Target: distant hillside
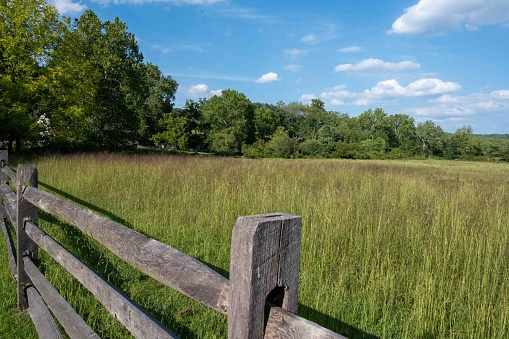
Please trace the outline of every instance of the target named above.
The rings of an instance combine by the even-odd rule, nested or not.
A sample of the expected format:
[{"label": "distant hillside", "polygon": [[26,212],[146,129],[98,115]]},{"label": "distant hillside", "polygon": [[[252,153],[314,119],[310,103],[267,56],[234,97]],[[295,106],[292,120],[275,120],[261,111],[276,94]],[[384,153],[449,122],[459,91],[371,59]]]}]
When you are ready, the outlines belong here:
[{"label": "distant hillside", "polygon": [[492,139],[490,138],[503,139],[509,139],[509,134],[474,134],[474,136],[481,138],[487,138]]}]

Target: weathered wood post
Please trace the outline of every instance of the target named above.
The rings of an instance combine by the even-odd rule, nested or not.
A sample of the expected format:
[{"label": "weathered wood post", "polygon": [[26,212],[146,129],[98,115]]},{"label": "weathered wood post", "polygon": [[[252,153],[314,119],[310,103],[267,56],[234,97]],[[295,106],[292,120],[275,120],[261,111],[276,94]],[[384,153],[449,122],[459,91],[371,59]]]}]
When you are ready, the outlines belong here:
[{"label": "weathered wood post", "polygon": [[[4,173],[3,174],[2,168],[7,165],[8,165],[8,151],[4,150],[0,150],[0,184],[1,184],[8,181],[9,180],[8,176]],[[4,218],[5,217],[5,213],[3,203],[4,202],[0,201],[0,218]]]},{"label": "weathered wood post", "polygon": [[[8,159],[8,151],[4,150],[0,150],[0,169],[7,165],[9,164]],[[0,181],[7,181],[8,179],[6,174],[5,174],[0,170]]]},{"label": "weathered wood post", "polygon": [[17,181],[16,185],[17,195],[17,223],[16,227],[17,239],[17,244],[16,248],[17,256],[17,275],[18,279],[17,300],[19,308],[27,308],[28,304],[25,290],[31,283],[29,278],[24,269],[24,264],[23,257],[28,256],[36,263],[38,256],[38,247],[36,243],[28,237],[25,231],[25,222],[28,220],[38,225],[38,208],[23,198],[23,192],[26,186],[38,187],[38,173],[36,167],[31,165],[19,165],[17,172]]},{"label": "weathered wood post", "polygon": [[281,213],[270,214],[241,217],[236,222],[232,236],[230,271],[230,289],[228,317],[228,338],[243,338],[256,339],[264,337],[266,322],[268,314],[265,310],[266,301],[281,307],[291,312],[296,313],[298,306],[298,287],[300,263],[300,245],[302,225],[302,217]]}]

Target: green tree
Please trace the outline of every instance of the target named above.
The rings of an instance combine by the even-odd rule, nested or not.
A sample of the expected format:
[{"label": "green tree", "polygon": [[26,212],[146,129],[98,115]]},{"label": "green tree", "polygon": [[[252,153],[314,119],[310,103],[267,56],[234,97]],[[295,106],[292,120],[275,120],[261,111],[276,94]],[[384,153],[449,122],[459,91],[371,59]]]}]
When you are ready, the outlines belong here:
[{"label": "green tree", "polygon": [[271,135],[276,131],[277,127],[281,125],[281,117],[278,113],[276,109],[270,105],[264,104],[256,104],[256,107],[254,111],[254,119],[253,123],[255,131],[255,136],[256,140],[268,141]]},{"label": "green tree", "polygon": [[391,129],[390,122],[387,115],[382,108],[377,108],[373,111],[370,109],[362,113],[357,119],[359,127],[363,135],[362,140],[367,139],[373,141],[377,138],[380,138],[384,140],[387,145],[390,138],[391,133]]},{"label": "green tree", "polygon": [[[97,148],[115,149],[136,141],[138,132],[148,130],[140,121],[140,110],[146,102],[147,96],[147,78],[152,78],[156,84],[155,76],[146,75],[148,72],[157,73],[154,67],[143,64],[143,56],[139,50],[133,34],[127,31],[127,26],[117,18],[113,21],[102,22],[92,11],[88,10],[71,24],[69,19],[62,41],[55,50],[54,56],[49,65],[50,72],[48,82],[48,107],[54,106],[48,110],[51,135],[70,141],[80,141]],[[147,119],[141,121],[147,124]],[[156,85],[148,86],[153,89]]]},{"label": "green tree", "polygon": [[478,155],[482,154],[481,153],[480,145],[476,141],[473,136],[473,132],[471,126],[463,126],[455,131],[455,132],[448,141],[444,154],[446,158],[453,159],[462,157],[466,158]]},{"label": "green tree", "polygon": [[283,126],[279,126],[274,133],[269,141],[266,146],[271,155],[278,158],[293,158],[295,154],[296,144],[295,139],[290,137],[288,133]]},{"label": "green tree", "polygon": [[230,89],[228,90],[223,90],[221,96],[214,96],[205,101],[201,107],[204,121],[207,127],[207,137],[210,149],[216,152],[225,153],[224,147],[232,147],[226,153],[239,153],[241,149],[242,144],[252,144],[254,141],[254,130],[252,126],[253,122],[254,106],[250,100],[242,93]]},{"label": "green tree", "polygon": [[428,157],[433,156],[438,156],[442,155],[445,143],[445,133],[442,128],[430,120],[428,120],[423,123],[419,123],[416,129],[416,135],[420,142],[421,146],[421,154]]},{"label": "green tree", "polygon": [[161,127],[167,126],[167,123],[159,124],[162,118],[172,112],[175,98],[175,94],[178,88],[177,82],[170,76],[164,76],[157,66],[150,63],[144,65],[145,81],[144,85],[145,99],[143,106],[138,111],[139,120],[138,137],[138,143],[148,145],[151,138],[156,134],[163,131]]},{"label": "green tree", "polygon": [[17,150],[24,141],[30,141],[37,142],[39,135],[38,119],[40,112],[40,104],[39,106],[41,81],[44,75],[45,67],[60,36],[60,23],[56,9],[43,0],[14,0],[10,1],[2,0],[0,4],[0,136],[8,139],[9,151],[12,151],[13,142],[16,141]]},{"label": "green tree", "polygon": [[415,120],[411,117],[407,115],[403,114],[396,114],[388,117],[388,122],[390,126],[391,133],[389,138],[390,148],[394,149],[398,149],[404,154],[409,155],[413,155],[415,151],[416,145],[415,141],[416,139],[416,133]]},{"label": "green tree", "polygon": [[178,147],[181,150],[186,150],[190,147],[196,148],[203,143],[203,135],[199,129],[201,121],[201,102],[196,102],[192,100],[187,100],[184,109],[175,109],[170,112],[165,114],[159,123],[163,131],[154,135],[151,140],[158,144],[164,144],[168,143]]}]

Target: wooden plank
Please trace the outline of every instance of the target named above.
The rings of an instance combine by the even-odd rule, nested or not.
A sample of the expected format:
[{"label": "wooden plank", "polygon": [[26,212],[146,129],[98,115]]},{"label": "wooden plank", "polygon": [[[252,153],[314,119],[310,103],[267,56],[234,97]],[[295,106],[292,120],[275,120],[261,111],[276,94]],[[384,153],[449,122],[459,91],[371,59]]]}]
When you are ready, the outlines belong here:
[{"label": "wooden plank", "polygon": [[11,203],[16,201],[16,195],[12,190],[9,185],[5,184],[7,183],[2,183],[0,186],[0,188],[4,195],[8,200]]},{"label": "wooden plank", "polygon": [[100,338],[86,323],[67,302],[50,283],[38,269],[29,258],[25,257],[24,260],[26,272],[39,293],[53,314],[57,319],[68,335],[72,338],[78,338],[82,339],[93,338]]},{"label": "wooden plank", "polygon": [[2,218],[1,222],[2,230],[6,239],[7,245],[8,258],[11,274],[15,280],[17,280],[17,276],[16,255],[16,251],[12,238],[10,230],[4,219]]},{"label": "wooden plank", "polygon": [[228,320],[228,338],[263,338],[265,330],[265,302],[269,296],[276,299],[286,309],[291,312],[297,312],[298,301],[297,297],[299,270],[301,222],[301,217],[280,213],[242,217],[238,219],[233,230],[231,245],[230,279],[230,308]]},{"label": "wooden plank", "polygon": [[273,305],[267,305],[270,311],[264,338],[267,339],[300,339],[317,339],[321,338],[326,339],[345,339],[347,338],[320,326],[315,323],[300,317],[281,308]]},{"label": "wooden plank", "polygon": [[9,180],[8,176],[2,171],[3,167],[8,165],[9,161],[8,160],[8,151],[4,150],[0,150],[0,183],[4,182]]},{"label": "wooden plank", "polygon": [[44,232],[31,222],[27,222],[25,228],[28,235],[43,249],[53,258],[69,272],[99,300],[104,307],[113,315],[137,338],[177,338],[172,332],[126,296],[114,286],[112,285],[50,237]]},{"label": "wooden plank", "polygon": [[12,204],[7,203],[4,205],[4,209],[7,216],[11,224],[15,227],[15,231],[17,231],[16,227],[17,223],[17,212],[16,203],[10,203]]},{"label": "wooden plank", "polygon": [[2,168],[2,172],[8,176],[13,183],[16,183],[17,181],[17,176],[16,172],[14,172],[9,166],[5,166]]},{"label": "wooden plank", "polygon": [[27,297],[29,304],[28,311],[38,333],[40,338],[57,339],[61,339],[62,336],[51,314],[44,303],[41,297],[37,291],[34,287],[29,287],[26,291]]},{"label": "wooden plank", "polygon": [[25,255],[36,261],[38,257],[38,250],[37,246],[27,235],[24,229],[24,224],[27,219],[38,224],[38,208],[23,198],[23,191],[28,186],[37,187],[38,183],[38,173],[35,166],[27,165],[18,165],[18,173],[16,185],[17,197],[17,209],[16,238],[17,242],[16,247],[17,253],[16,257],[18,258],[17,263],[17,304],[20,309],[28,307],[27,297],[25,293],[26,288],[31,282],[24,270],[24,262],[21,258]]},{"label": "wooden plank", "polygon": [[224,314],[227,313],[228,296],[229,292],[228,280],[199,261],[173,248],[96,214],[46,192],[28,186],[24,193],[24,198],[45,211],[58,216],[75,225],[82,231],[98,241],[118,256],[141,271],[168,286]]}]

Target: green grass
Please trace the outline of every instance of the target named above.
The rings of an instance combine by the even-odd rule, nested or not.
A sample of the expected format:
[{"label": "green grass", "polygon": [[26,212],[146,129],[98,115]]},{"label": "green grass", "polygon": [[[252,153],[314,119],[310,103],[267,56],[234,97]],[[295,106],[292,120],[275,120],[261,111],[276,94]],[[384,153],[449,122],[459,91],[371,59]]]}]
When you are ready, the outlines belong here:
[{"label": "green grass", "polygon": [[[231,231],[238,216],[274,212],[284,212],[303,216],[299,315],[351,338],[504,338],[509,331],[509,245],[508,164],[429,161],[262,160],[224,158],[144,155],[123,156],[103,154],[60,157],[44,157],[35,160],[39,171],[40,188],[62,196],[193,256],[228,278]],[[87,262],[181,337],[227,337],[227,318],[205,307],[138,272],[109,253],[100,245],[71,226],[49,215],[40,213],[40,227]],[[128,333],[77,282],[42,252],[41,268],[52,282],[102,338],[130,337]],[[2,285],[13,291],[2,291],[1,300],[9,306],[0,311],[0,337],[35,337],[26,316],[18,317],[15,308],[14,282],[9,276],[4,243],[0,253]],[[14,326],[28,335],[5,332]]]}]

